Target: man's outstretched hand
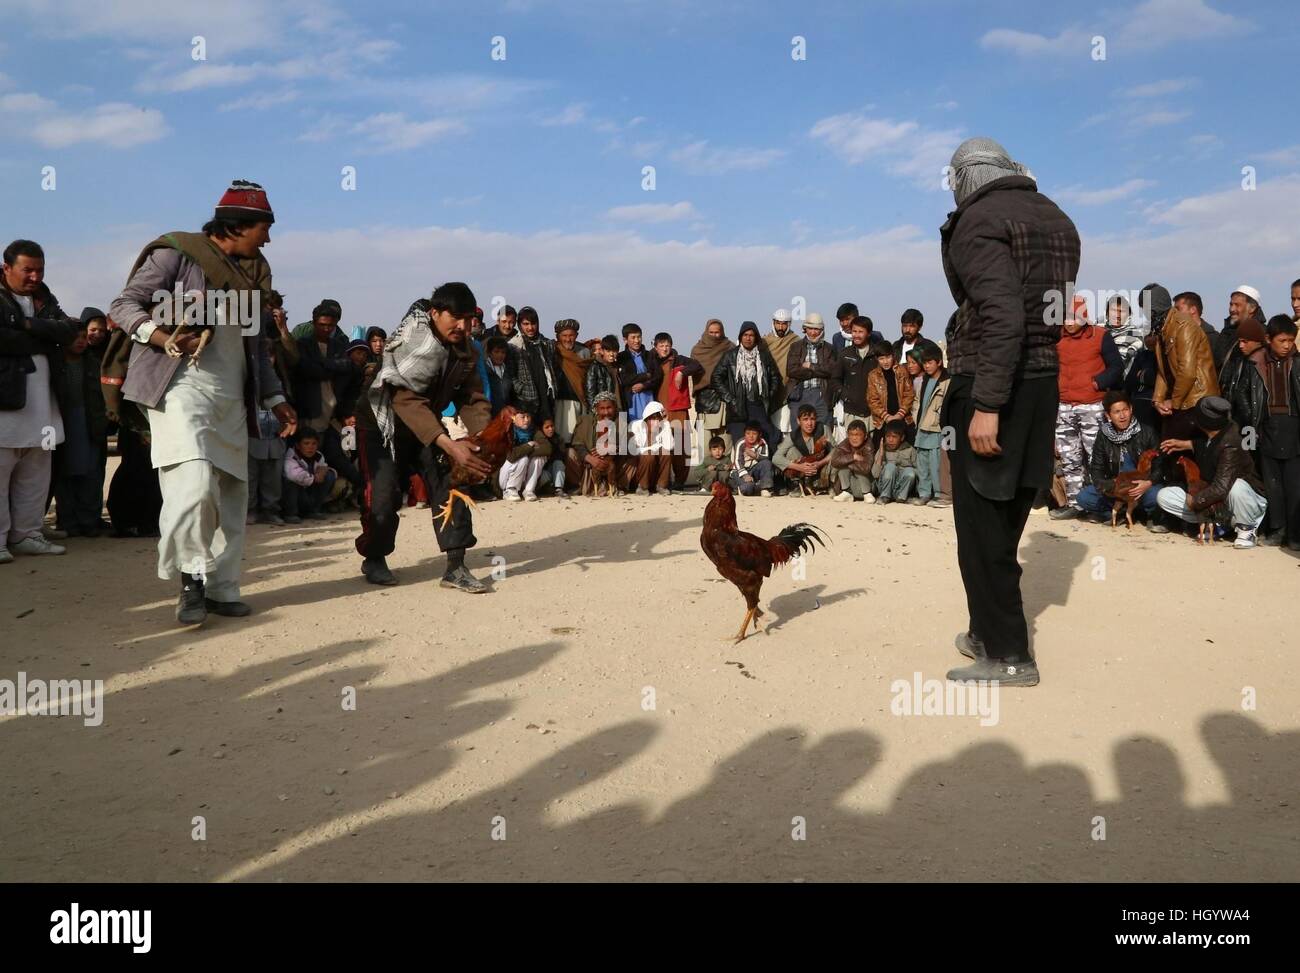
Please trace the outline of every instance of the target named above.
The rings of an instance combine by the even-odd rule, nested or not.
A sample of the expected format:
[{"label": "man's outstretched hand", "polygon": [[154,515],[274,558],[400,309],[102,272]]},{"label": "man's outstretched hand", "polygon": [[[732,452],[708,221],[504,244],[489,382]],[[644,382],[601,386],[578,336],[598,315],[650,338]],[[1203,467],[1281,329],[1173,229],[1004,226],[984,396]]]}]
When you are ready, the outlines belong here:
[{"label": "man's outstretched hand", "polygon": [[471,473],[478,476],[487,477],[492,473],[492,466],[477,455],[479,448],[466,440],[452,440],[449,436],[447,442],[440,447],[449,458],[454,466],[459,466]]}]

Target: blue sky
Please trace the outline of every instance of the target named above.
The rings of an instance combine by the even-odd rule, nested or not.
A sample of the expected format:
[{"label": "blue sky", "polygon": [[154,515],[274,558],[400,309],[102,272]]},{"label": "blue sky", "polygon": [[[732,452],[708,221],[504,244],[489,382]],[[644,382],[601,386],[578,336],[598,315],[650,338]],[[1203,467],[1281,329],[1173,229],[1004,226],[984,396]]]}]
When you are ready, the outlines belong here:
[{"label": "blue sky", "polygon": [[[1209,318],[1223,315],[1230,286],[1250,281],[1264,293],[1266,310],[1282,310],[1288,283],[1300,273],[1300,137],[1289,131],[1299,30],[1284,4],[1178,0],[1102,5],[926,0],[866,3],[500,2],[343,4],[238,0],[219,5],[156,0],[0,0],[0,121],[7,134],[0,155],[0,236],[33,236],[49,250],[49,282],[67,305],[109,304],[138,248],[162,230],[198,227],[232,177],[263,182],[278,216],[268,256],[296,319],[327,294],[344,302],[346,324],[394,324],[408,304],[445,279],[466,279],[486,308],[494,297],[538,306],[544,322],[577,316],[591,335],[635,319],[690,346],[709,317],[760,320],[798,295],[828,317],[842,300],[855,300],[889,334],[907,305],[921,307],[937,331],[951,309],[939,265],[937,228],[953,204],[941,187],[943,164],[963,136],[996,136],[1077,221],[1085,240],[1081,286],[1136,289],[1151,279],[1204,294]],[[356,166],[356,191],[341,190],[342,166]],[[41,168],[55,166],[57,190],[41,190]],[[1255,166],[1257,189],[1243,191],[1241,168]],[[644,165],[656,167],[654,192],[641,189]],[[794,36],[806,38],[806,60],[791,60]],[[206,61],[192,59],[192,37],[205,38]],[[493,37],[505,38],[505,60],[492,60]],[[1094,36],[1105,38],[1106,60],[1093,60]]]}]

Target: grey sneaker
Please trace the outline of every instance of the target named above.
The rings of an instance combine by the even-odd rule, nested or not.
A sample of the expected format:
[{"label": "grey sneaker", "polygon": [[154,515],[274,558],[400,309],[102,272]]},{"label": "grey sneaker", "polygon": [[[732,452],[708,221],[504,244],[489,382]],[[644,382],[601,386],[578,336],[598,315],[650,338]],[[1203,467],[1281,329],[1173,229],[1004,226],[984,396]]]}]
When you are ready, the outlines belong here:
[{"label": "grey sneaker", "polygon": [[927,500],[918,496],[909,498],[906,502],[910,505],[923,506],[927,504]]},{"label": "grey sneaker", "polygon": [[0,547],[0,564],[10,563],[14,560],[13,556],[6,547]]},{"label": "grey sneaker", "polygon": [[442,577],[440,587],[453,588],[472,594],[483,593],[487,591],[486,585],[477,579],[462,565]]},{"label": "grey sneaker", "polygon": [[1001,660],[984,658],[969,666],[951,670],[947,674],[947,679],[958,682],[995,682],[1002,686],[1013,687],[1033,687],[1039,684],[1039,673],[1035,661],[1008,663]]},{"label": "grey sneaker", "polygon": [[1071,505],[1054,509],[1049,512],[1049,518],[1052,520],[1065,520],[1076,519],[1082,515],[1082,511],[1078,508]]},{"label": "grey sneaker", "polygon": [[979,661],[987,658],[986,648],[983,641],[968,631],[959,634],[956,638],[955,645],[960,654],[974,660]]},{"label": "grey sneaker", "polygon": [[62,555],[66,553],[66,548],[60,545],[52,543],[43,536],[29,536],[11,546],[11,553],[26,555]]}]

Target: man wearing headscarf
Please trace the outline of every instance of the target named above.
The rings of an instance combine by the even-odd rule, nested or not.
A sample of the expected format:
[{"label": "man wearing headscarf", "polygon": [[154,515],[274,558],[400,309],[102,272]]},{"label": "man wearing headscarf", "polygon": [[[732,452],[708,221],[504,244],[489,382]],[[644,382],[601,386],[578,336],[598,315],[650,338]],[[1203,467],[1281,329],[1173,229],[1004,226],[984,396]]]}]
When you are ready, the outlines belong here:
[{"label": "man wearing headscarf", "polygon": [[736,346],[726,336],[723,322],[718,319],[710,319],[701,338],[692,348],[690,357],[702,366],[703,374],[694,384],[696,414],[703,424],[703,430],[710,435],[721,432],[725,429],[726,417],[725,405],[713,380],[714,372],[727,352]]},{"label": "man wearing headscarf", "polygon": [[[791,313],[784,308],[778,308],[772,315],[772,332],[763,338],[779,370],[782,383],[787,383],[787,361],[790,347],[798,340],[798,336],[791,327]],[[770,417],[774,426],[783,433],[789,433],[793,427],[788,403],[782,402],[780,406]]]},{"label": "man wearing headscarf", "polygon": [[1072,220],[1039,191],[1033,177],[994,140],[976,137],[960,144],[951,161],[951,181],[957,206],[941,229],[942,263],[957,310],[948,326],[947,349],[951,380],[940,423],[955,430],[952,469],[954,516],[959,566],[968,601],[969,630],[957,636],[957,649],[975,662],[947,673],[952,680],[995,680],[1006,686],[1035,686],[1040,677],[1029,651],[1027,622],[1024,615],[1017,548],[1036,494],[1052,485],[1054,433],[1058,401],[1056,344],[1067,292],[1073,288],[1080,262],[1080,239]]},{"label": "man wearing headscarf", "polygon": [[760,337],[756,323],[747,321],[742,323],[738,333],[738,344],[727,351],[713,373],[712,382],[726,406],[727,431],[733,443],[743,437],[746,421],[759,422],[770,451],[782,440],[782,434],[772,426],[769,416],[785,395],[777,365]]}]

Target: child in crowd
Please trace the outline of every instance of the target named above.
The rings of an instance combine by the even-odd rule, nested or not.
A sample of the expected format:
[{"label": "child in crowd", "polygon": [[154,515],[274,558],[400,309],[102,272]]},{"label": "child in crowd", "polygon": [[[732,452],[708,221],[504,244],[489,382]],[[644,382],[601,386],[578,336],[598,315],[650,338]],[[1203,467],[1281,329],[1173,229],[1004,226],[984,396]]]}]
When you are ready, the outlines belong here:
[{"label": "child in crowd", "polygon": [[853,419],[848,425],[845,439],[836,447],[831,456],[831,466],[840,492],[833,498],[837,502],[847,502],[859,500],[869,503],[874,503],[872,471],[873,452],[869,442],[866,425],[861,419]]},{"label": "child in crowd", "polygon": [[916,355],[919,359],[923,374],[912,407],[912,413],[918,469],[918,499],[929,506],[946,507],[951,505],[951,499],[941,492],[942,439],[941,410],[950,380],[948,373],[942,362],[942,352],[936,344],[926,344],[924,348],[911,351],[908,356]]},{"label": "child in crowd", "polygon": [[[750,497],[757,491],[763,497],[771,497],[774,476],[772,463],[769,457],[768,445],[762,434],[762,425],[752,419],[745,424],[743,436],[736,444],[730,469],[731,486],[735,491]],[[715,436],[711,442],[723,445],[721,438]]]},{"label": "child in crowd", "polygon": [[106,448],[107,416],[99,379],[98,358],[87,354],[89,345],[85,323],[77,326],[73,342],[65,348],[63,379],[63,410],[65,438],[55,451],[52,476],[56,505],[57,528],[72,536],[96,537],[108,526],[101,518],[103,503],[100,467]]},{"label": "child in crowd", "polygon": [[556,432],[554,419],[548,417],[541,422],[538,438],[545,440],[549,451],[549,457],[545,463],[540,484],[553,486],[556,498],[566,498],[566,476],[565,451]]},{"label": "child in crowd", "polygon": [[330,496],[338,475],[326,462],[320,452],[320,433],[308,428],[299,432],[294,446],[285,453],[284,463],[283,506],[285,523],[298,524],[304,518],[317,520],[327,518],[322,508]]},{"label": "child in crowd", "polygon": [[715,435],[708,442],[709,458],[702,462],[703,471],[699,481],[702,490],[709,492],[714,482],[728,482],[734,465],[732,461],[726,457],[726,444],[722,437]]},{"label": "child in crowd", "polygon": [[509,350],[507,340],[498,335],[491,335],[486,342],[486,365],[487,385],[484,390],[490,402],[492,416],[496,415],[510,402],[513,389],[513,383],[507,366]]},{"label": "child in crowd", "polygon": [[538,500],[536,490],[546,461],[550,456],[550,445],[546,438],[534,431],[532,414],[522,409],[514,415],[512,429],[512,446],[498,474],[498,481],[503,493],[503,499],[513,502]]},{"label": "child in crowd", "polygon": [[587,401],[592,403],[601,392],[609,392],[615,395],[619,404],[623,401],[622,391],[617,362],[619,350],[619,341],[614,335],[605,335],[596,345],[593,350],[594,363],[587,371],[585,379]]},{"label": "child in crowd", "polygon": [[871,347],[879,366],[869,373],[867,384],[867,401],[872,414],[873,446],[878,448],[887,423],[897,420],[904,423],[905,437],[907,425],[911,419],[911,409],[914,396],[911,378],[905,367],[897,363],[893,346],[884,340],[879,340]]},{"label": "child in crowd", "polygon": [[883,433],[883,448],[877,450],[871,470],[872,475],[876,482],[879,503],[887,503],[906,500],[917,479],[917,465],[918,461],[916,448],[906,443],[906,425],[901,419],[893,419],[886,424]]},{"label": "child in crowd", "polygon": [[259,408],[257,412],[258,422],[258,435],[248,437],[248,523],[259,522],[282,526],[285,522],[280,515],[283,486],[283,470],[286,448],[284,439],[279,435],[280,422],[270,410]]}]

